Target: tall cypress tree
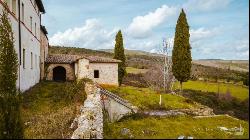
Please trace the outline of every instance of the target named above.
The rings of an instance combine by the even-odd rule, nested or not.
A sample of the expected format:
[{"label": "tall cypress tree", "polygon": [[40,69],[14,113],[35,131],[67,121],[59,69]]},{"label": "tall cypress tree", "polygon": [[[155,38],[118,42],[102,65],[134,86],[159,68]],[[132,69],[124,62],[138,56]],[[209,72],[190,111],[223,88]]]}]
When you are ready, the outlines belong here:
[{"label": "tall cypress tree", "polygon": [[116,40],[115,38],[116,43],[115,44],[114,55],[114,59],[117,59],[123,61],[119,63],[118,66],[118,78],[119,86],[121,85],[124,75],[125,77],[126,72],[126,68],[125,64],[126,58],[124,53],[123,40],[122,33],[120,29],[116,35]]},{"label": "tall cypress tree", "polygon": [[17,55],[14,48],[14,39],[11,25],[10,24],[8,17],[8,13],[4,10],[2,15],[0,18],[0,115],[0,138],[14,139],[17,138],[23,138],[23,130],[20,112],[20,105],[19,94],[17,90],[16,85],[18,65],[18,60]]},{"label": "tall cypress tree", "polygon": [[178,19],[175,32],[174,45],[172,53],[172,64],[173,62],[172,70],[175,77],[180,83],[181,87],[181,92],[182,90],[182,83],[187,81],[188,79],[189,81],[191,70],[191,63],[192,59],[191,54],[191,47],[189,41],[190,36],[189,31],[189,27],[184,10],[182,9]]}]

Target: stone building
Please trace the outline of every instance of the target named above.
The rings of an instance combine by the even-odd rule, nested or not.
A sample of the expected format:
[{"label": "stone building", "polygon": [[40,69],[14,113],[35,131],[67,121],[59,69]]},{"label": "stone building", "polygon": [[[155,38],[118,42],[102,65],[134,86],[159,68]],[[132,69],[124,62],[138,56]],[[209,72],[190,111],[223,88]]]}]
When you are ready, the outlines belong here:
[{"label": "stone building", "polygon": [[100,84],[118,85],[118,63],[122,61],[114,59],[113,59],[94,56],[89,56],[69,55],[56,54],[54,55],[49,55],[46,60],[45,73],[46,80],[63,81],[79,79],[86,78],[92,79],[94,81]]},{"label": "stone building", "polygon": [[43,5],[42,0],[0,0],[0,14],[2,15],[3,10],[7,11],[11,24],[14,35],[14,46],[18,56],[19,65],[18,70],[18,78],[16,84],[20,91],[24,91],[28,89],[33,86],[40,81],[40,57],[41,35],[40,29],[41,21],[41,15],[45,13],[45,10]]},{"label": "stone building", "polygon": [[46,26],[42,26],[41,24],[41,39],[40,54],[40,76],[41,80],[44,80],[45,76],[44,78],[44,73],[45,61],[48,55],[49,44],[47,35],[48,33],[45,27]]}]

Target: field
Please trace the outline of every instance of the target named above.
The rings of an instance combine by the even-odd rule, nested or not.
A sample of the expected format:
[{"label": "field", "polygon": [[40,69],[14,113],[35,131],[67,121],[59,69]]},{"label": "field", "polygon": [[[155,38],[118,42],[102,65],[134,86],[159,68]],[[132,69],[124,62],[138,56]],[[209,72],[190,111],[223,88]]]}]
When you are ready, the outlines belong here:
[{"label": "field", "polygon": [[128,73],[137,74],[142,73],[146,73],[147,71],[147,69],[141,69],[130,67],[126,67],[126,72]]},{"label": "field", "polygon": [[[219,83],[219,93],[225,94],[226,93],[229,91],[232,96],[237,98],[241,100],[245,100],[245,99],[249,98],[249,91],[248,87],[241,85],[236,85],[228,83],[227,84],[223,83]],[[208,82],[208,83],[201,81],[188,81],[183,83],[183,89],[202,90],[200,91],[209,92],[213,92],[217,93],[218,91],[218,84],[216,83]],[[174,88],[177,89],[179,88],[179,83],[177,83]]]},{"label": "field", "polygon": [[184,98],[185,97],[169,94],[162,94],[162,106],[159,106],[159,104],[160,94],[148,88],[139,88],[130,86],[114,87],[104,87],[106,86],[103,87],[123,98],[129,101],[134,105],[135,105],[141,109],[142,110],[164,109],[177,109],[190,108],[194,108],[198,107],[198,105],[188,99]]},{"label": "field", "polygon": [[[196,139],[201,138],[249,138],[248,128],[249,112],[249,91],[248,87],[241,85],[237,85],[234,83],[241,83],[247,80],[247,73],[249,66],[249,61],[203,60],[194,60],[192,64],[191,81],[185,82],[183,86],[184,90],[182,96],[167,94],[162,94],[162,106],[159,105],[159,100],[160,94],[148,88],[147,82],[142,78],[148,69],[154,67],[155,61],[163,60],[161,56],[141,51],[137,51],[125,50],[126,56],[126,69],[128,74],[124,79],[122,87],[114,87],[106,85],[101,85],[105,88],[125,99],[137,107],[142,111],[149,110],[164,110],[190,108],[197,108],[200,104],[205,105],[213,109],[215,114],[228,114],[242,120],[238,120],[224,115],[210,118],[200,118],[195,119],[190,116],[168,117],[150,117],[139,114],[128,116],[117,122],[113,123],[104,122],[104,138],[173,138],[175,139],[182,135],[187,136],[191,136]],[[51,47],[49,54],[61,53],[64,54],[70,54],[91,55],[102,56],[112,58],[113,56],[112,50],[91,50],[79,48],[63,47]],[[237,136],[228,132],[221,131],[216,127],[228,127],[226,128],[240,127],[240,124],[244,129],[244,135]],[[128,128],[132,134],[122,135],[121,132],[124,128]],[[218,84],[215,82],[217,78],[220,81],[229,81],[232,83],[219,83],[219,94],[217,94],[218,90]],[[209,82],[199,81],[198,78],[209,79]],[[174,89],[179,89],[178,83],[174,85]]]},{"label": "field", "polygon": [[69,128],[73,120],[76,116],[79,109],[78,108],[85,99],[85,94],[79,86],[77,88],[77,84],[73,83],[67,83],[45,82],[41,82],[31,89],[23,94],[23,101],[21,107],[21,112],[23,121],[25,125],[24,128],[24,132],[25,138],[30,139],[36,139],[70,138],[73,132],[74,131]]},{"label": "field", "polygon": [[[236,120],[226,116],[221,116],[210,118],[194,118],[186,116],[180,117],[173,117],[165,118],[147,117],[129,118],[119,122],[111,123],[106,123],[104,130],[104,138],[122,139],[126,138],[145,139],[158,139],[167,138],[176,139],[180,136],[191,136],[195,139],[200,139],[209,138],[213,139],[238,138],[244,138],[246,139],[250,137],[248,131],[249,129],[248,122],[244,121]],[[240,124],[244,129],[244,135],[238,136],[221,131],[216,127],[224,127],[229,128],[240,127]],[[127,135],[122,135],[121,132],[123,128],[129,129],[131,134]]]},{"label": "field", "polygon": [[[175,139],[181,136],[191,136],[196,139],[209,138],[215,139],[218,138],[228,138],[232,139],[245,138],[249,138],[248,128],[248,121],[240,120],[223,115],[209,118],[193,118],[187,115],[176,117],[159,117],[147,116],[140,114],[137,114],[125,117],[119,121],[113,123],[105,122],[104,133],[104,138],[121,139],[131,138],[142,139],[157,139],[168,138]],[[162,94],[163,105],[159,107],[159,97],[160,93],[155,92],[148,88],[141,88],[130,86],[126,86],[124,85],[120,87],[105,86],[103,87],[127,100],[134,105],[138,106],[140,110],[165,110],[185,108],[194,108],[199,107],[200,104],[206,105],[214,109],[215,114],[226,114],[231,113],[232,116],[246,120],[248,119],[249,110],[245,103],[245,99],[248,98],[248,89],[243,86],[236,86],[232,84],[224,84],[225,87],[221,87],[221,91],[226,91],[224,88],[228,86],[234,89],[232,95],[238,98],[235,100],[228,100],[220,99],[213,93],[217,90],[215,83],[209,83],[211,87],[206,87],[206,83],[199,81],[190,81],[185,83],[184,88],[189,90],[183,90],[187,96],[184,97],[170,94]],[[222,131],[217,127],[224,127],[229,128],[240,127],[240,124],[244,129],[244,135],[240,136],[234,135],[234,133]],[[129,133],[125,135],[121,133],[125,129],[129,129]],[[199,90],[207,90],[211,92],[202,92]]]}]

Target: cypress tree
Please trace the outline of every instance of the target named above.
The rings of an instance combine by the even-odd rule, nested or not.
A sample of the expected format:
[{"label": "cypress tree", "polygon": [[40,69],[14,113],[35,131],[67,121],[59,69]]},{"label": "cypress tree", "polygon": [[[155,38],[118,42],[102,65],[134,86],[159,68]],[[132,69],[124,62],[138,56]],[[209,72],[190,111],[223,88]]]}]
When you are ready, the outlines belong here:
[{"label": "cypress tree", "polygon": [[18,60],[17,55],[14,48],[14,39],[12,29],[10,22],[8,18],[8,13],[4,10],[3,9],[3,13],[0,19],[0,102],[0,138],[14,139],[19,138],[23,138],[23,130],[20,112],[20,106],[19,93],[17,90],[16,85],[18,66]]},{"label": "cypress tree", "polygon": [[192,59],[191,54],[191,47],[189,41],[190,36],[189,31],[189,27],[184,10],[182,8],[182,10],[179,16],[176,27],[174,41],[174,45],[172,53],[172,61],[173,65],[172,67],[173,73],[175,77],[180,83],[181,87],[181,92],[182,90],[182,83],[188,81],[190,77],[191,69],[191,63]]},{"label": "cypress tree", "polygon": [[116,40],[115,38],[116,43],[115,44],[114,55],[114,59],[117,59],[123,61],[119,63],[118,66],[118,78],[119,86],[121,85],[124,75],[125,77],[126,72],[126,68],[125,64],[126,58],[124,53],[123,40],[122,33],[120,29],[116,35]]}]

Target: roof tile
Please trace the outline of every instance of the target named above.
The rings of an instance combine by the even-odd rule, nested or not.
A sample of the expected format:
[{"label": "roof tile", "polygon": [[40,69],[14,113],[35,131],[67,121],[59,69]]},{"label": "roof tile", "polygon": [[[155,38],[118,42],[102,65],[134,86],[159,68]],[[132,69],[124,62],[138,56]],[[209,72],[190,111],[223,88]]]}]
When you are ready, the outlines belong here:
[{"label": "roof tile", "polygon": [[53,63],[70,64],[75,62],[79,59],[80,59],[84,58],[89,60],[91,64],[92,63],[117,63],[121,62],[120,60],[108,58],[96,56],[88,56],[88,57],[81,55],[76,55],[60,54],[52,54],[54,55],[49,55],[46,60],[45,62],[48,63]]}]

